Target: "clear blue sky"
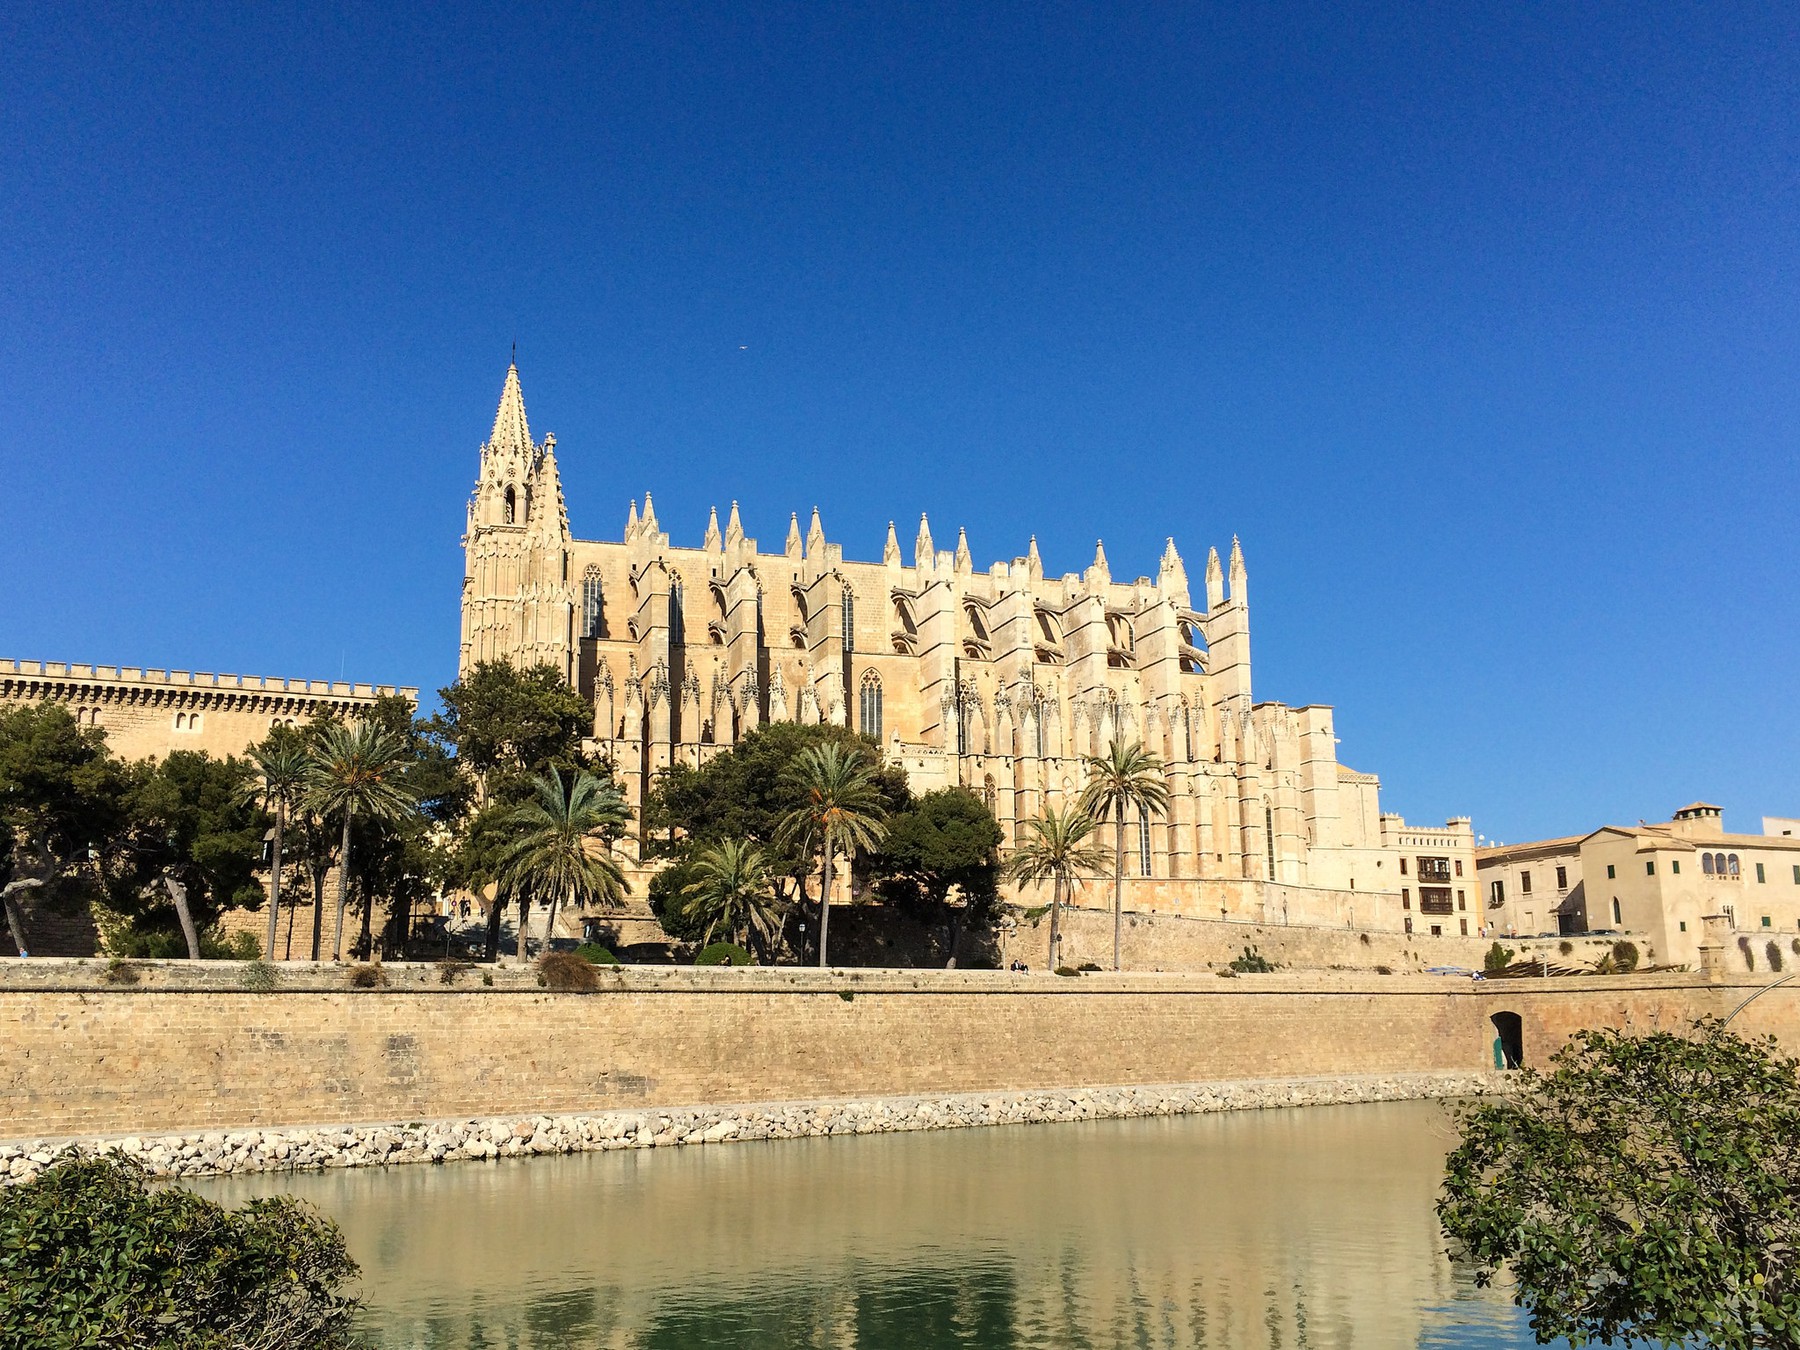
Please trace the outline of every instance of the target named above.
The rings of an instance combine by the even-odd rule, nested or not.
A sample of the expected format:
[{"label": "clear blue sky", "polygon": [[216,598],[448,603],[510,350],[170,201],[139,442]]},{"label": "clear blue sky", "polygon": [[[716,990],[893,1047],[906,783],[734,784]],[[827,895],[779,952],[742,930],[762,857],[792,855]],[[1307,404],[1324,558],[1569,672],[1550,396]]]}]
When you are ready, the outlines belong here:
[{"label": "clear blue sky", "polygon": [[1800,6],[1409,6],[1404,13],[1321,6],[676,6],[543,13],[540,7],[150,6],[13,5],[0,14],[0,470],[0,655],[415,683],[429,691],[454,677],[463,510],[514,339],[534,432],[555,431],[577,535],[617,538],[629,499],[649,488],[675,541],[698,544],[710,504],[740,499],[748,532],[777,547],[790,511],[817,506],[849,557],[876,558],[890,517],[908,539],[922,509],[946,546],[965,525],[979,564],[1020,553],[1034,531],[1051,572],[1082,568],[1103,536],[1115,576],[1149,573],[1172,534],[1197,579],[1208,545],[1245,541],[1258,697],[1336,705],[1344,762],[1383,775],[1385,804],[1421,821],[1467,812],[1487,836],[1514,840],[1651,817],[1705,796],[1738,828],[1800,809],[1796,523],[1800,523]]}]

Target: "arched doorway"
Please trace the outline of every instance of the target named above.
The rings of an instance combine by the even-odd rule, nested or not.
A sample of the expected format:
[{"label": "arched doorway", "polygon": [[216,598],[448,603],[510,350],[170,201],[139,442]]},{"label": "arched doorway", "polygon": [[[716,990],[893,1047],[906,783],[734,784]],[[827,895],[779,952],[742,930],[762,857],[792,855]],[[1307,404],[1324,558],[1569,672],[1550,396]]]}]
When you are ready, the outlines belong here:
[{"label": "arched doorway", "polygon": [[1495,1069],[1517,1069],[1523,1066],[1522,1019],[1518,1013],[1504,1011],[1492,1015],[1491,1020],[1497,1034],[1494,1046]]}]

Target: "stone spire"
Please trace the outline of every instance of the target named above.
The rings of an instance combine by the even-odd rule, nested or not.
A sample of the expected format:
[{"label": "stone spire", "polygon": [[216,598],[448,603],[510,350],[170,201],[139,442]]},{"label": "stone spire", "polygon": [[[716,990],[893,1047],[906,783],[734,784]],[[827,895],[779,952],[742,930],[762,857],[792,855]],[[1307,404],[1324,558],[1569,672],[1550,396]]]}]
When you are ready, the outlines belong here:
[{"label": "stone spire", "polygon": [[1097,540],[1095,557],[1084,579],[1092,586],[1102,586],[1110,584],[1110,571],[1102,541]]},{"label": "stone spire", "polygon": [[1185,592],[1187,588],[1187,577],[1184,566],[1171,536],[1167,541],[1159,566],[1158,587],[1163,590]]},{"label": "stone spire", "polygon": [[1239,539],[1234,535],[1230,554],[1229,575],[1230,592],[1232,599],[1247,604],[1247,572]]},{"label": "stone spire", "polygon": [[922,513],[919,529],[915,541],[915,567],[925,568],[931,565],[935,557],[934,546],[926,514]]},{"label": "stone spire", "polygon": [[725,542],[728,547],[734,547],[742,542],[745,537],[741,523],[737,501],[733,500],[731,504],[729,516],[725,534]]},{"label": "stone spire", "polygon": [[722,540],[717,517],[716,506],[709,508],[709,521],[703,542],[703,548],[708,551],[715,552],[720,551],[722,547]]},{"label": "stone spire", "polygon": [[813,509],[806,541],[806,556],[811,559],[819,560],[823,559],[826,542],[819,510],[816,504]]},{"label": "stone spire", "polygon": [[1216,610],[1224,601],[1224,576],[1217,548],[1213,547],[1209,552],[1205,578],[1208,611]]},{"label": "stone spire", "polygon": [[509,366],[489,443],[491,448],[530,452],[532,444],[516,363]]},{"label": "stone spire", "polygon": [[800,558],[802,553],[802,540],[797,520],[797,513],[790,513],[790,524],[785,543],[785,552],[788,557],[794,559]]},{"label": "stone spire", "polygon": [[637,504],[635,496],[631,501],[623,538],[628,542],[635,538],[641,527]]},{"label": "stone spire", "polygon": [[647,491],[645,496],[642,520],[642,530],[648,535],[655,535],[658,531],[659,526],[655,514],[651,494]]},{"label": "stone spire", "polygon": [[1043,565],[1036,538],[1034,533],[1030,538],[1026,561],[1028,575],[1034,580],[1042,579],[1043,573]]},{"label": "stone spire", "polygon": [[966,536],[966,529],[959,527],[958,543],[955,553],[955,569],[960,572],[969,573],[973,570],[972,557]]},{"label": "stone spire", "polygon": [[886,566],[898,566],[901,562],[901,558],[894,521],[888,522],[886,539],[883,552],[883,561]]}]

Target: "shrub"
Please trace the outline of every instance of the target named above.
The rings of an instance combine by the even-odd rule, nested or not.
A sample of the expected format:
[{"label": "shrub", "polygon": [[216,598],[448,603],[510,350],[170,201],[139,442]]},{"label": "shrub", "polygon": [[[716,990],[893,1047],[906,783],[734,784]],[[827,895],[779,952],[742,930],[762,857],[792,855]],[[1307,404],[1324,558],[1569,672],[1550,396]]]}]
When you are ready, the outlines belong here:
[{"label": "shrub", "polygon": [[1362,945],[1372,945],[1370,936],[1366,932],[1360,935],[1359,940]]},{"label": "shrub", "polygon": [[361,964],[349,968],[348,981],[352,988],[369,989],[384,987],[388,982],[385,971],[378,964]]},{"label": "shrub", "polygon": [[721,965],[746,966],[754,964],[754,960],[750,953],[742,947],[730,942],[715,942],[704,949],[695,959],[695,966],[716,966]]},{"label": "shrub", "polygon": [[1077,968],[1083,972],[1097,972],[1103,969],[1099,964],[1092,962],[1084,962]]},{"label": "shrub", "polygon": [[1391,967],[1384,965],[1379,965],[1375,967],[1375,973],[1382,975],[1392,975],[1393,971]]},{"label": "shrub", "polygon": [[537,966],[540,984],[554,991],[562,992],[591,993],[599,987],[594,964],[574,952],[546,952],[538,959]]},{"label": "shrub", "polygon": [[1574,947],[1573,943],[1565,939],[1558,944],[1559,953],[1565,956],[1569,956],[1573,953]]},{"label": "shrub", "polygon": [[141,975],[136,965],[120,957],[115,956],[109,962],[106,970],[102,976],[103,981],[109,984],[124,985],[134,985],[141,982]]},{"label": "shrub", "polygon": [[473,962],[446,959],[436,963],[440,983],[444,985],[454,985],[461,974],[475,968]]},{"label": "shrub", "polygon": [[337,1291],[359,1273],[336,1226],[291,1196],[263,1197],[233,1211],[182,1188],[149,1185],[147,1170],[132,1160],[68,1151],[31,1183],[0,1189],[0,1327],[5,1345],[200,1347],[259,1345],[334,1350],[360,1345],[349,1326],[359,1304]]},{"label": "shrub", "polygon": [[[183,935],[177,929],[141,928],[129,925],[107,933],[106,944],[109,953],[121,957],[154,960],[187,959],[188,952]],[[254,960],[263,956],[261,945],[254,934],[244,931],[227,936],[216,928],[207,928],[198,933],[201,959]]]},{"label": "shrub", "polygon": [[1235,958],[1229,963],[1232,969],[1239,973],[1269,973],[1276,969],[1275,965],[1262,956],[1255,946],[1245,946],[1242,956]]},{"label": "shrub", "polygon": [[1800,956],[1800,937],[1793,939],[1790,945],[1790,949],[1796,956]]},{"label": "shrub", "polygon": [[1772,972],[1780,972],[1783,967],[1783,954],[1777,941],[1771,940],[1766,943],[1765,953],[1769,967]]},{"label": "shrub", "polygon": [[610,950],[599,944],[593,943],[584,943],[576,949],[576,954],[595,965],[619,965],[618,959]]},{"label": "shrub", "polygon": [[1515,954],[1514,950],[1503,946],[1496,940],[1486,954],[1484,960],[1484,971],[1491,974],[1505,971],[1511,963]]},{"label": "shrub", "polygon": [[1075,968],[1064,965],[1056,968],[1054,973],[1059,976],[1068,977],[1079,977],[1081,972]]},{"label": "shrub", "polygon": [[840,1000],[848,1003],[854,1001],[855,995],[854,991],[847,990],[843,990],[838,993]]},{"label": "shrub", "polygon": [[278,986],[279,976],[275,967],[270,963],[259,958],[246,963],[239,975],[239,984],[244,989],[253,992],[271,992]]},{"label": "shrub", "polygon": [[1612,944],[1611,953],[1616,968],[1621,972],[1633,971],[1639,963],[1640,954],[1638,948],[1629,941],[1621,940]]},{"label": "shrub", "polygon": [[482,977],[482,982],[484,986],[492,987],[494,983],[492,973],[484,970]]}]

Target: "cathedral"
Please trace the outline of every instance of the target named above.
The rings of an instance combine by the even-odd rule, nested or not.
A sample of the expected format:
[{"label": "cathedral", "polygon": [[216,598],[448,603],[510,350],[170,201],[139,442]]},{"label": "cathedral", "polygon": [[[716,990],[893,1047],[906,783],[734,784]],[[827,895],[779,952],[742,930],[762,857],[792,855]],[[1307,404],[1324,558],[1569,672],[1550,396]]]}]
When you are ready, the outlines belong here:
[{"label": "cathedral", "polygon": [[1011,840],[1046,806],[1064,804],[1082,789],[1084,760],[1113,741],[1142,741],[1166,765],[1169,811],[1131,825],[1126,904],[1138,910],[1265,923],[1301,923],[1386,930],[1477,934],[1472,831],[1466,817],[1425,829],[1379,812],[1377,777],[1338,764],[1331,708],[1254,701],[1251,689],[1247,563],[1235,538],[1225,559],[1211,549],[1197,588],[1171,539],[1154,575],[1115,581],[1102,546],[1084,572],[1046,576],[1034,537],[1023,555],[978,569],[965,534],[941,549],[923,516],[906,552],[892,523],[878,562],[847,561],[814,508],[805,526],[793,515],[780,550],[763,552],[731,504],[722,529],[715,508],[696,547],[671,544],[648,493],[631,507],[619,542],[575,539],[559,479],[554,436],[533,441],[516,366],[509,369],[467,512],[459,671],[483,662],[548,663],[593,703],[595,748],[611,760],[635,808],[658,771],[678,762],[695,765],[770,720],[848,725],[872,738],[919,792],[959,784],[985,799]]}]

